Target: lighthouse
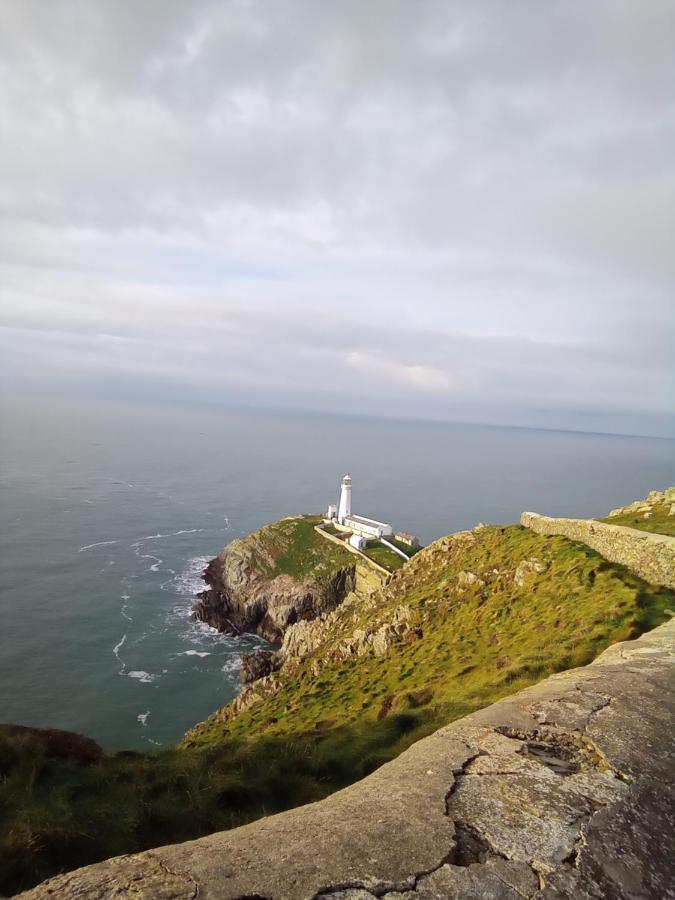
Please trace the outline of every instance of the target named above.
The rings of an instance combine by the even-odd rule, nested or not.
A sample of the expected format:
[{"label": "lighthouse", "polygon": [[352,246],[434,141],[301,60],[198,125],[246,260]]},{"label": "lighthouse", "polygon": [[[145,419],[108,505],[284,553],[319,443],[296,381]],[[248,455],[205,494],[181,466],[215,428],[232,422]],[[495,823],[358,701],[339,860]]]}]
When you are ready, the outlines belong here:
[{"label": "lighthouse", "polygon": [[342,478],[339,505],[330,504],[321,526],[316,526],[319,532],[330,536],[330,540],[344,540],[359,553],[373,540],[383,542],[390,550],[408,560],[410,556],[402,551],[399,546],[387,541],[386,538],[397,538],[399,542],[414,548],[418,547],[419,543],[414,535],[401,532],[395,534],[393,528],[390,524],[352,513],[351,500],[352,478],[347,474]]},{"label": "lighthouse", "polygon": [[343,524],[345,519],[351,516],[351,486],[352,484],[350,475],[346,474],[342,480],[340,498],[337,517],[340,524]]}]

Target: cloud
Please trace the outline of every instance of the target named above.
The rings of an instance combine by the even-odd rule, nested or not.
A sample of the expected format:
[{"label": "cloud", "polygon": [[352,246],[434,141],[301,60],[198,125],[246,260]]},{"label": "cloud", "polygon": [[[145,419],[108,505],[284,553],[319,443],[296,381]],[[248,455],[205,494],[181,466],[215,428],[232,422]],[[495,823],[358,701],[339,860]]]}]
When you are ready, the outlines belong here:
[{"label": "cloud", "polygon": [[6,0],[0,12],[0,344],[5,388],[176,396],[177,384],[195,402],[210,395],[247,402],[433,417],[489,417],[536,424],[612,423],[621,430],[642,429],[646,413],[663,425],[672,409],[673,261],[670,236],[675,228],[675,111],[670,88],[675,76],[671,43],[675,6],[665,0],[596,0],[575,4],[378,0],[319,5],[312,0],[200,2],[101,0],[97,3]]}]

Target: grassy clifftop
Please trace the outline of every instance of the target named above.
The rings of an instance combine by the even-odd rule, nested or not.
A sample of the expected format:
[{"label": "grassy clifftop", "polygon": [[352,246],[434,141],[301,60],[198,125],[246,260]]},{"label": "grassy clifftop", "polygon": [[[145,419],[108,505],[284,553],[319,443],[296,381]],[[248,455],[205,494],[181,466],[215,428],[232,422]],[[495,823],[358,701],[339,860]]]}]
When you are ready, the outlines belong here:
[{"label": "grassy clifftop", "polygon": [[315,527],[322,521],[320,517],[307,515],[286,518],[266,526],[241,541],[254,547],[262,571],[266,576],[287,575],[298,580],[329,578],[346,565],[353,565],[354,559],[351,553],[324,539],[316,533]]},{"label": "grassy clifftop", "polygon": [[[114,855],[192,838],[319,798],[364,776],[427,732],[538,680],[550,673],[588,662],[611,642],[634,636],[665,620],[675,605],[674,592],[648,584],[584,546],[560,537],[543,537],[518,526],[488,527],[445,537],[421,551],[393,575],[382,590],[366,596],[350,593],[341,605],[314,621],[298,621],[287,634],[289,651],[282,669],[254,683],[240,711],[220,710],[175,747],[148,754],[124,753],[94,761],[55,754],[38,734],[0,730],[0,893],[10,893],[58,872]],[[256,533],[259,556],[252,562],[256,572],[300,582],[319,573],[328,577],[354,556],[316,535],[311,517],[289,519]]]},{"label": "grassy clifftop", "polygon": [[352,585],[356,558],[341,546],[321,537],[314,528],[321,519],[311,516],[294,516],[268,525],[245,537],[233,541],[209,564],[205,576],[209,589],[203,593],[193,608],[193,615],[221,631],[235,635],[244,632],[256,633],[272,642],[280,642],[289,624],[297,620],[311,619],[329,611],[339,604]]}]

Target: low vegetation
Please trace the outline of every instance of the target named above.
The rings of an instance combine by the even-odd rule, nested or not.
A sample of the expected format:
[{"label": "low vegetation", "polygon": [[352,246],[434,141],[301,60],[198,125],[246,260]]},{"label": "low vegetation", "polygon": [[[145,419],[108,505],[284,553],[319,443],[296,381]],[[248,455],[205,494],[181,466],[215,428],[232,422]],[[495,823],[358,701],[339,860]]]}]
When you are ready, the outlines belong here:
[{"label": "low vegetation", "polygon": [[645,519],[645,512],[629,511],[619,515],[606,518],[599,520],[611,524],[630,527],[654,533],[658,533],[675,537],[675,515],[670,514],[672,503],[663,502],[653,505],[649,511],[648,517]]},{"label": "low vegetation", "polygon": [[[368,774],[422,736],[447,723],[559,670],[587,663],[612,642],[633,637],[664,621],[675,605],[674,592],[648,584],[580,544],[562,538],[540,536],[518,526],[490,527],[442,539],[421,551],[393,575],[382,594],[360,604],[342,605],[323,644],[306,657],[277,672],[280,687],[227,722],[216,714],[176,747],[150,754],[120,753],[89,765],[53,756],[37,736],[0,731],[0,894],[16,892],[57,872],[114,855],[196,837],[317,799]],[[282,521],[282,546],[273,547],[276,567],[297,579],[325,564],[325,540],[314,532],[315,519],[307,517]],[[348,650],[355,637],[400,621],[404,623],[383,652]]]},{"label": "low vegetation", "polygon": [[367,545],[363,551],[366,556],[390,572],[394,572],[406,564],[405,560],[391,549],[376,541],[372,541]]},{"label": "low vegetation", "polygon": [[261,560],[266,560],[269,568],[275,575],[285,574],[300,580],[310,578],[330,577],[346,565],[352,565],[354,561],[349,551],[332,542],[326,540],[316,533],[315,527],[322,521],[320,517],[307,515],[287,518],[261,529],[254,535],[262,551],[257,557]]}]

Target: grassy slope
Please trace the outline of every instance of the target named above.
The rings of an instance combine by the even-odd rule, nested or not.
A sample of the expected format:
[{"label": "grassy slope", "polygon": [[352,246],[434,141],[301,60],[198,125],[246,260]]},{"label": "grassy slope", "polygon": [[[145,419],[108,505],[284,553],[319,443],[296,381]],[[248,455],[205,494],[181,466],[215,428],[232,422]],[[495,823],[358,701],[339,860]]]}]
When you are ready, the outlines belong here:
[{"label": "grassy slope", "polygon": [[[228,735],[276,735],[325,727],[359,720],[376,721],[384,702],[394,710],[415,704],[419,716],[436,727],[553,672],[589,662],[611,642],[632,637],[665,620],[664,609],[673,605],[673,592],[648,585],[622,567],[608,562],[586,546],[556,537],[547,539],[519,526],[485,528],[478,532],[473,543],[444,539],[418,555],[394,575],[379,606],[354,618],[353,609],[341,609],[330,641],[318,648],[298,670],[284,673],[282,689],[228,723]],[[423,638],[395,644],[386,656],[369,655],[324,665],[317,677],[311,673],[313,661],[329,658],[331,649],[355,630],[390,620],[395,609],[404,604],[412,609],[412,626],[422,629]],[[522,588],[515,583],[512,574],[520,561],[534,557],[549,565],[544,573],[530,576]],[[203,745],[221,738],[226,728],[215,719],[194,740]],[[477,574],[485,584],[461,588],[456,579],[461,570]],[[407,695],[423,691],[426,699],[423,704]]]},{"label": "grassy slope", "polygon": [[[87,769],[47,758],[36,739],[0,737],[0,892],[12,892],[58,871],[113,855],[194,837],[318,798],[365,775],[433,729],[558,670],[587,662],[611,642],[635,635],[665,620],[664,609],[675,604],[673,592],[649,585],[585,547],[560,538],[547,538],[515,526],[480,530],[474,542],[444,539],[424,550],[394,575],[380,603],[371,608],[342,609],[329,641],[313,656],[329,660],[333,647],[357,628],[386,622],[400,605],[410,606],[412,622],[423,636],[394,646],[385,657],[369,655],[326,664],[315,677],[309,671],[313,658],[295,671],[282,672],[282,689],[225,726],[214,718],[187,744],[152,754],[119,754]],[[305,573],[314,543],[311,520],[287,520],[294,536],[276,560],[290,574]],[[533,556],[548,563],[548,569],[518,588],[511,575],[520,561]],[[462,571],[474,572],[486,582],[460,590],[456,576]]]},{"label": "grassy slope", "polygon": [[257,545],[263,552],[258,554],[258,559],[266,559],[265,573],[271,576],[285,574],[300,580],[329,578],[342,568],[354,565],[354,556],[334,543],[326,540],[316,533],[315,526],[322,520],[318,516],[302,516],[283,519],[261,529],[243,540]]},{"label": "grassy slope", "polygon": [[395,553],[389,548],[381,544],[373,542],[366,547],[363,552],[371,559],[386,569],[390,572],[394,572],[406,564],[405,560]]},{"label": "grassy slope", "polygon": [[603,522],[644,530],[649,532],[675,536],[675,516],[668,514],[672,503],[663,503],[652,506],[652,516],[646,519],[640,514],[632,513],[600,519]]}]

